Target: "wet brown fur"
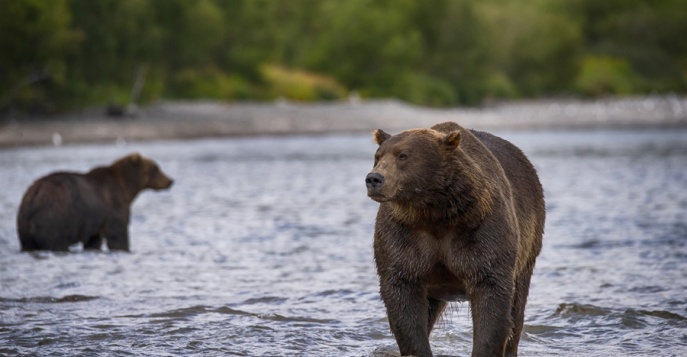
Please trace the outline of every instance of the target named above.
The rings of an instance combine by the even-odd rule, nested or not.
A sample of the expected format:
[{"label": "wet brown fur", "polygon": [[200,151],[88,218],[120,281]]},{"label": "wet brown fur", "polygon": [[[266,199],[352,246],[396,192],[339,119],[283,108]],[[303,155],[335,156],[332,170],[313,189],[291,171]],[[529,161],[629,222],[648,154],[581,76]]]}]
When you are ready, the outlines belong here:
[{"label": "wet brown fur", "polygon": [[129,250],[128,226],[130,218],[130,206],[138,194],[145,189],[161,190],[169,188],[172,184],[172,180],[160,171],[156,163],[136,153],[120,159],[109,166],[95,168],[86,174],[66,172],[53,173],[39,179],[32,184],[24,195],[17,217],[17,231],[23,251],[42,250],[67,251],[70,245],[82,242],[85,249],[100,249],[104,238],[110,250]]},{"label": "wet brown fur", "polygon": [[376,175],[377,183],[368,180],[368,195],[380,203],[375,228],[374,252],[380,283],[380,292],[386,307],[388,319],[402,355],[431,356],[429,334],[449,301],[469,300],[473,322],[473,356],[516,356],[524,318],[524,311],[535,260],[541,249],[545,212],[543,192],[535,170],[522,152],[510,143],[491,134],[464,129],[455,123],[446,122],[427,129],[412,129],[393,136],[377,129],[372,135],[379,145],[371,175]]}]

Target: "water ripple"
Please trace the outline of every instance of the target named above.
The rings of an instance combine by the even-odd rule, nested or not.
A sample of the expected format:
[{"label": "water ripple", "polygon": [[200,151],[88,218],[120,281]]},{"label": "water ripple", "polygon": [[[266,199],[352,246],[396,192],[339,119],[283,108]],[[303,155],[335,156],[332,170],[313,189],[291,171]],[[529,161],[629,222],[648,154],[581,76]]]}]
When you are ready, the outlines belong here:
[{"label": "water ripple", "polygon": [[[366,197],[363,180],[370,168],[375,146],[367,135],[261,138],[129,144],[125,147],[91,145],[3,150],[0,177],[0,348],[0,355],[23,356],[399,356],[380,297],[372,250],[372,234],[377,205]],[[520,352],[528,356],[614,356],[637,355],[682,356],[687,348],[686,279],[687,233],[687,130],[643,131],[502,133],[527,153],[538,170],[547,196],[547,222],[544,246],[533,276]],[[132,253],[87,252],[76,245],[71,253],[20,253],[15,231],[16,209],[28,185],[39,176],[58,169],[85,170],[133,151],[155,158],[176,183],[171,191],[142,193],[133,204],[130,229]],[[469,355],[472,345],[472,326],[468,304],[448,308],[430,339],[435,355]]]}]

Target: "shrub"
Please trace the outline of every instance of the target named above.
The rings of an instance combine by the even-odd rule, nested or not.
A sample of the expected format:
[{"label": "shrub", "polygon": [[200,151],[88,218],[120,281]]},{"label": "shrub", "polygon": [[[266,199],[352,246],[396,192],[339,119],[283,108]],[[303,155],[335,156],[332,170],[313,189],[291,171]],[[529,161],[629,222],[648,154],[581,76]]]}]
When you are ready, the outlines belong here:
[{"label": "shrub", "polygon": [[421,74],[413,73],[409,73],[402,76],[398,83],[395,87],[393,91],[397,97],[408,102],[419,105],[431,106],[436,107],[453,105],[457,103],[457,95],[450,83],[444,80]]},{"label": "shrub", "polygon": [[175,97],[197,99],[205,98],[227,100],[245,99],[255,97],[257,91],[253,88],[245,81],[241,77],[229,75],[215,68],[210,67],[205,69],[187,69],[180,71],[174,75],[170,84],[171,91]]},{"label": "shrub", "polygon": [[346,94],[346,89],[332,78],[324,75],[298,70],[288,69],[278,65],[263,65],[260,70],[261,74],[271,93],[276,97],[280,97],[292,100],[301,101],[329,100],[343,98]]},{"label": "shrub", "polygon": [[583,61],[582,67],[577,77],[575,82],[577,90],[581,93],[588,96],[619,95],[634,93],[635,89],[635,75],[629,63],[623,59],[607,56],[587,56]]}]

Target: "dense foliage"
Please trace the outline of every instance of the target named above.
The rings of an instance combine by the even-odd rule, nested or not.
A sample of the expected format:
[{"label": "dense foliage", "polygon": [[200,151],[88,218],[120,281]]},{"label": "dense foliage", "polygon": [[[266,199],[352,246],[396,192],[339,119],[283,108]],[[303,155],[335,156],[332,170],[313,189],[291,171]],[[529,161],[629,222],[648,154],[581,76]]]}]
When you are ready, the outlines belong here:
[{"label": "dense foliage", "polygon": [[[304,101],[342,98],[354,92],[363,97],[395,97],[422,105],[443,106],[480,103],[486,99],[573,95],[597,96],[657,92],[687,92],[687,0],[484,0],[480,1],[460,0],[305,0],[293,1],[255,0],[0,0],[0,111],[14,110],[47,112],[110,103],[148,102],[160,98],[208,98],[224,100],[260,100],[281,97]],[[132,88],[138,77],[141,98]]]}]

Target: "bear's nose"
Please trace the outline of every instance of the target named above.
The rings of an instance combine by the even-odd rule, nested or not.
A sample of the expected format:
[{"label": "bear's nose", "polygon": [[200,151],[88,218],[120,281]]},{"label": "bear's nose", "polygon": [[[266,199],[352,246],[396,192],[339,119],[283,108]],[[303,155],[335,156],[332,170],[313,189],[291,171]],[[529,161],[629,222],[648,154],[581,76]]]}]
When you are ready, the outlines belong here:
[{"label": "bear's nose", "polygon": [[377,173],[369,173],[366,178],[365,180],[367,189],[376,189],[380,188],[383,184],[384,182],[384,178],[381,174]]}]

